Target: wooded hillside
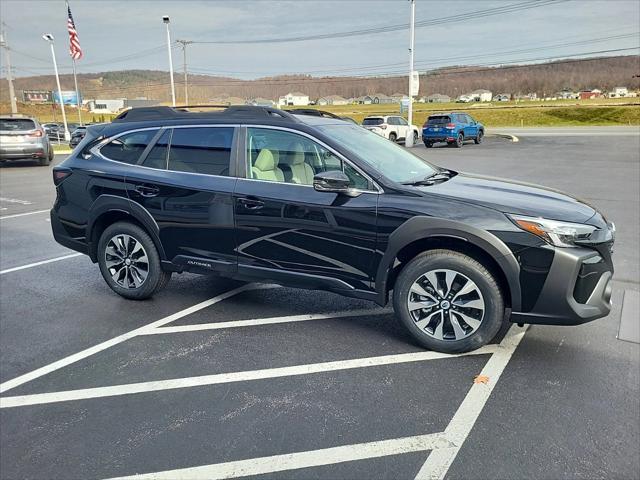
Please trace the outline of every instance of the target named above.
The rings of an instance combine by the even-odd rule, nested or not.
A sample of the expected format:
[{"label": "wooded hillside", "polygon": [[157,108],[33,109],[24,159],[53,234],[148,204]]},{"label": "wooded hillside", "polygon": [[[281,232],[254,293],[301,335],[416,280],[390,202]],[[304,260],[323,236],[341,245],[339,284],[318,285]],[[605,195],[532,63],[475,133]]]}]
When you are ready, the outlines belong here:
[{"label": "wooded hillside", "polygon": [[[539,96],[552,94],[565,88],[576,90],[591,88],[599,88],[605,91],[621,85],[634,90],[640,88],[640,56],[620,56],[578,60],[561,61],[534,65],[519,65],[489,68],[469,66],[449,67],[429,72],[421,76],[420,95],[439,93],[455,97],[463,93],[482,88],[497,93],[524,94],[535,91]],[[246,80],[204,75],[189,75],[189,89],[190,103],[206,102],[215,97],[226,95],[248,98],[259,97],[274,99],[291,91],[300,91],[309,95],[311,99],[327,95],[336,94],[347,98],[376,93],[392,94],[407,91],[407,77],[315,77],[304,75],[270,77],[253,80]],[[85,99],[97,98],[144,97],[166,101],[170,99],[168,72],[143,70],[126,70],[87,74],[79,74],[78,78],[82,94]],[[42,89],[51,90],[55,88],[55,77],[51,76],[20,77],[13,82],[19,99],[21,90]],[[62,90],[73,90],[73,79],[71,75],[61,75]],[[178,100],[183,98],[183,76],[177,73],[175,77]],[[0,101],[8,101],[8,91],[6,79],[1,79]]]}]

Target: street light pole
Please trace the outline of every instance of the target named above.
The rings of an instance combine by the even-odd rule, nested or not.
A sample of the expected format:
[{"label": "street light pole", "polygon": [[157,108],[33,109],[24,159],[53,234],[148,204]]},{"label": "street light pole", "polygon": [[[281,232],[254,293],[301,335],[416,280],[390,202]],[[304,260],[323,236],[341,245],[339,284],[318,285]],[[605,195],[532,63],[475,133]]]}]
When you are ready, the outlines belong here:
[{"label": "street light pole", "polygon": [[172,102],[172,106],[176,106],[175,86],[174,81],[173,66],[171,46],[171,41],[169,25],[170,21],[169,16],[163,16],[163,21],[166,25],[167,43],[170,73],[171,89]]},{"label": "street light pole", "polygon": [[409,54],[410,52],[409,79],[409,92],[408,115],[408,121],[410,132],[406,134],[405,142],[405,146],[409,147],[413,147],[413,131],[411,127],[412,126],[413,104],[413,82],[414,60],[414,49],[415,35],[414,31],[415,17],[415,0],[410,0],[410,43]]},{"label": "street light pole", "polygon": [[59,102],[60,103],[63,120],[64,130],[64,137],[66,142],[70,141],[70,137],[64,106],[64,102],[61,89],[58,70],[54,46],[54,39],[53,35],[49,34],[45,34],[41,37],[48,42],[50,46],[53,61],[56,80],[58,92]]}]

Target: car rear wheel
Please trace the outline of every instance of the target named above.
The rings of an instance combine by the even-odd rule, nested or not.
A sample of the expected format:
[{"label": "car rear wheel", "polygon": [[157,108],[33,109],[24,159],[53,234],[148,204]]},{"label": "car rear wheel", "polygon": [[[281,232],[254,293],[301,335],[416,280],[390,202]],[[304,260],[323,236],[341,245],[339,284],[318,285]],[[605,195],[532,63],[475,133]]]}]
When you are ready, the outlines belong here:
[{"label": "car rear wheel", "polygon": [[139,226],[126,222],[118,222],[105,229],[98,242],[98,263],[104,279],[111,289],[125,298],[139,300],[148,298],[167,285],[172,273],[162,271],[160,257],[151,237]]},{"label": "car rear wheel", "polygon": [[42,166],[46,166],[50,165],[51,161],[51,156],[48,152],[45,156],[40,158],[39,161],[39,165]]},{"label": "car rear wheel", "polygon": [[426,148],[432,148],[433,146],[433,142],[427,141],[425,141],[424,144]]},{"label": "car rear wheel", "polygon": [[464,142],[464,135],[461,133],[459,133],[453,145],[457,148],[461,148],[463,146]]},{"label": "car rear wheel", "polygon": [[419,137],[418,132],[414,131],[413,134],[413,145],[416,145],[418,142]]},{"label": "car rear wheel", "polygon": [[431,350],[447,353],[460,353],[480,348],[493,339],[500,329],[504,318],[504,303],[501,291],[494,277],[481,263],[459,252],[439,249],[426,252],[413,259],[401,272],[396,282],[393,294],[393,303],[396,314],[401,323],[420,345]]},{"label": "car rear wheel", "polygon": [[396,133],[393,133],[393,132],[389,134],[389,140],[393,142],[395,142],[397,141],[397,137]]},{"label": "car rear wheel", "polygon": [[474,140],[475,144],[479,144],[482,143],[484,134],[485,133],[481,130],[479,130],[477,135],[475,139]]}]

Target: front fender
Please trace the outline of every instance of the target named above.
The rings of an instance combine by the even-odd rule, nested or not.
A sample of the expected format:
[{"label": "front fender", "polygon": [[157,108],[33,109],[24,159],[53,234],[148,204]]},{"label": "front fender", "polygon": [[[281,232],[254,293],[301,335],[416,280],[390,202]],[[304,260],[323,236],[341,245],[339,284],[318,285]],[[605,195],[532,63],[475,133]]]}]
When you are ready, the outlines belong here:
[{"label": "front fender", "polygon": [[404,247],[417,240],[440,237],[447,237],[468,242],[488,254],[498,265],[506,278],[511,298],[511,306],[514,311],[519,311],[521,306],[520,269],[518,262],[509,248],[499,239],[489,232],[457,221],[433,218],[424,216],[415,216],[405,222],[390,235],[387,249],[378,267],[376,275],[376,291],[381,302],[385,303],[387,292],[387,282],[397,256]]}]

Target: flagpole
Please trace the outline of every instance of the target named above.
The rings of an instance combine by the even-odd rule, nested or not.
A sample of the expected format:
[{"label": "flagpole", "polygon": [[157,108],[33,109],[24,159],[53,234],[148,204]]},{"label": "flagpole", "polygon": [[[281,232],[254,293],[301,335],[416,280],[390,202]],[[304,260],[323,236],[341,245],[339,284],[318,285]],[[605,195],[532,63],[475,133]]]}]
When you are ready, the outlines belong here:
[{"label": "flagpole", "polygon": [[79,92],[77,80],[76,69],[76,60],[72,58],[73,69],[73,73],[76,95],[76,102],[78,114],[79,122],[80,126],[84,125],[83,124],[82,122],[81,109],[81,98]]}]

